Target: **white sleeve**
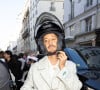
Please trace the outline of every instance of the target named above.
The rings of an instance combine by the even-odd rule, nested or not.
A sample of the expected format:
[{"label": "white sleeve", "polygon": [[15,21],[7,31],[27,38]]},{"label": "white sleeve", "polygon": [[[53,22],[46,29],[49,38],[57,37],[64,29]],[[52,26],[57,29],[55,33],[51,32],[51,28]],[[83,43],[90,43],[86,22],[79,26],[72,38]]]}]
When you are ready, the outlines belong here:
[{"label": "white sleeve", "polygon": [[59,78],[65,85],[66,89],[70,88],[68,89],[70,90],[80,90],[82,88],[82,84],[79,79],[76,72],[76,65],[72,62],[68,61],[66,65],[60,72],[57,76],[57,78]]}]

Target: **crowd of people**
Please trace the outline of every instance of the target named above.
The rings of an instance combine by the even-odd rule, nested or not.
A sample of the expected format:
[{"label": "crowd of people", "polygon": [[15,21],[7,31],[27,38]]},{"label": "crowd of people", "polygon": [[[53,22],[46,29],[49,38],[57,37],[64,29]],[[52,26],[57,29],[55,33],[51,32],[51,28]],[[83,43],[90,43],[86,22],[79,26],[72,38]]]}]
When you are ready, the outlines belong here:
[{"label": "crowd of people", "polygon": [[27,76],[27,74],[32,63],[34,63],[38,61],[38,58],[37,57],[32,55],[27,55],[26,57],[26,54],[22,53],[17,54],[19,55],[14,54],[9,50],[5,50],[7,51],[0,51],[0,90],[15,90],[13,89],[18,90],[20,90],[20,88],[23,84]]}]

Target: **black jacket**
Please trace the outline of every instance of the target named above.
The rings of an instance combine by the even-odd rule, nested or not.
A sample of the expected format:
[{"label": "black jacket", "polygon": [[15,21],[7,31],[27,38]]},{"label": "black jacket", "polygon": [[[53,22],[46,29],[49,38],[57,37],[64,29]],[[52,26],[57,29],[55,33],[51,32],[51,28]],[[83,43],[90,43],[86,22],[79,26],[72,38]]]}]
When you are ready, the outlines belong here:
[{"label": "black jacket", "polygon": [[12,73],[15,77],[15,81],[20,79],[22,76],[21,66],[21,62],[19,61],[17,61],[19,60],[14,57],[13,56],[9,62],[7,62],[8,66]]}]

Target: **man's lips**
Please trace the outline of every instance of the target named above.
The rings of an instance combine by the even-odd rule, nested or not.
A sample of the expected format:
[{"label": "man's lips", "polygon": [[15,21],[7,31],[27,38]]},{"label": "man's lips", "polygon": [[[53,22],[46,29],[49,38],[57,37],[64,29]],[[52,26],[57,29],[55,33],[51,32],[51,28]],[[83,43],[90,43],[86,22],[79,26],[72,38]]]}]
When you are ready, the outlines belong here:
[{"label": "man's lips", "polygon": [[52,45],[50,46],[47,47],[49,48],[54,48],[56,46]]}]

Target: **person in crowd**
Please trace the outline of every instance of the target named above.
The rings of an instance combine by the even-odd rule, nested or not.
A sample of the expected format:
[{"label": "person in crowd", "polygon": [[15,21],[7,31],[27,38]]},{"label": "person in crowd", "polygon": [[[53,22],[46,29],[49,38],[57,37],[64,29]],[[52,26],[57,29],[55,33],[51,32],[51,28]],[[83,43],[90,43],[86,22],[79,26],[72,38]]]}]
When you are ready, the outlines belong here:
[{"label": "person in crowd", "polygon": [[38,60],[38,58],[34,56],[27,56],[27,62],[30,66],[32,63],[36,63]]},{"label": "person in crowd", "polygon": [[4,62],[5,62],[4,55],[4,51],[0,51],[0,60]]},{"label": "person in crowd", "polygon": [[28,53],[23,53],[23,57],[26,62],[27,62],[27,59]]},{"label": "person in crowd", "polygon": [[25,56],[24,53],[19,53],[18,57],[18,61],[22,62],[21,63],[21,67],[20,67],[22,75],[21,74],[22,77],[17,81],[19,88],[22,86],[27,76],[27,74],[29,70],[29,68],[24,56]]},{"label": "person in crowd", "polygon": [[21,70],[23,70],[26,62],[24,58],[24,54],[23,53],[19,53],[18,58],[18,59],[21,63]]},{"label": "person in crowd", "polygon": [[36,64],[31,65],[31,67],[28,74],[27,78],[24,84],[21,88],[21,90],[55,90],[80,90],[82,86],[82,84],[77,75],[76,66],[74,62],[68,60],[66,55],[64,51],[63,50],[65,47],[63,27],[58,19],[53,15],[49,13],[45,12],[46,13],[41,14],[39,18],[37,19],[35,27],[35,30],[37,30],[37,33],[35,33],[35,37],[37,44],[39,52],[45,56],[39,60],[39,62],[34,63]]},{"label": "person in crowd", "polygon": [[18,56],[13,54],[12,53],[10,50],[6,50],[4,53],[4,57],[11,72],[14,76],[15,77],[15,81],[17,85],[17,90],[20,90],[21,85],[20,84],[18,81],[21,79],[22,75],[21,67],[21,63],[22,62],[18,61]]},{"label": "person in crowd", "polygon": [[10,73],[9,73],[7,65],[4,58],[4,51],[0,51],[0,90],[11,90],[10,85]]}]

